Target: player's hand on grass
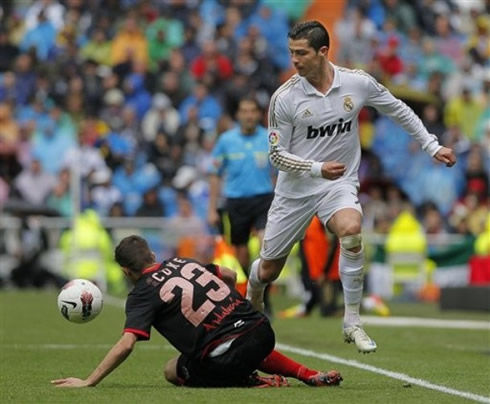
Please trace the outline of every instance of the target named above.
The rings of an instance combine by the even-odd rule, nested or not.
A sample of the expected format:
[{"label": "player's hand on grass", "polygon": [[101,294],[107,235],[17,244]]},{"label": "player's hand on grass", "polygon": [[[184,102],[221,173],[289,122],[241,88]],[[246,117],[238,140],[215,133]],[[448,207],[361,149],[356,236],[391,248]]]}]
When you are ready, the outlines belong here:
[{"label": "player's hand on grass", "polygon": [[334,161],[327,161],[329,162],[324,162],[322,166],[322,177],[331,180],[335,180],[339,178],[344,174],[346,170],[346,166],[342,163],[341,163]]},{"label": "player's hand on grass", "polygon": [[84,380],[77,378],[70,377],[68,378],[59,379],[55,380],[52,380],[51,383],[57,387],[71,387],[69,388],[78,387],[88,387],[89,385],[86,380]]},{"label": "player's hand on grass", "polygon": [[456,158],[454,153],[452,149],[444,147],[442,147],[434,156],[434,158],[440,162],[444,163],[448,167],[449,167],[453,166],[456,162]]}]

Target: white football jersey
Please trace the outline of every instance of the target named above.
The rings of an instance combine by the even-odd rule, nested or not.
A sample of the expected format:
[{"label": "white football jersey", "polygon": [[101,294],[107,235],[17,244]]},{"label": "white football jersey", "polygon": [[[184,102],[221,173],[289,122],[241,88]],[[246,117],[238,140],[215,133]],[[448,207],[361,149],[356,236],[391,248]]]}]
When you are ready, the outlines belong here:
[{"label": "white football jersey", "polygon": [[[334,181],[346,181],[358,186],[358,171],[361,155],[361,150],[358,129],[358,116],[363,106],[372,106],[382,113],[390,117],[412,135],[432,157],[441,148],[436,137],[428,133],[421,121],[407,105],[395,97],[371,76],[363,71],[347,69],[333,65],[334,77],[331,87],[325,95],[319,92],[304,78],[296,74],[275,91],[271,99],[269,110],[269,152],[271,161],[280,171],[275,191],[279,195],[292,198],[299,198],[328,191]],[[343,178],[333,181],[321,178],[321,165],[327,161],[336,161],[345,164],[347,168]]]}]

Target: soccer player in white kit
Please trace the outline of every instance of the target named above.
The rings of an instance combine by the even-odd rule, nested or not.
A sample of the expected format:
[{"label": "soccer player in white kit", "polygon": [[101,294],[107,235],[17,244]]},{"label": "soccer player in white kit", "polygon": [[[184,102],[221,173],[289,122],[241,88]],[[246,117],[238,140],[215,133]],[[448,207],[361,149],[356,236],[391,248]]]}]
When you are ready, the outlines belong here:
[{"label": "soccer player in white kit", "polygon": [[324,225],[339,238],[341,246],[339,270],[344,292],[345,311],[343,326],[343,337],[346,342],[354,342],[361,353],[375,352],[377,345],[362,329],[359,311],[363,288],[363,273],[364,255],[361,234],[362,209],[358,197],[359,182],[358,174],[361,152],[358,130],[358,114],[363,106],[370,106],[387,115],[400,125],[420,143],[422,148],[434,158],[450,167],[456,163],[455,155],[451,149],[439,145],[436,136],[429,134],[421,121],[407,105],[396,98],[370,75],[360,70],[352,70],[336,66],[328,61],[329,35],[323,25],[315,21],[308,21],[297,24],[288,34],[291,59],[297,73],[281,86],[272,96],[269,108],[269,151],[271,162],[280,170],[275,191],[275,196],[269,211],[260,258],[252,264],[248,284],[247,297],[257,309],[262,309],[264,286],[278,278],[293,244],[302,238],[313,216],[317,215]]}]

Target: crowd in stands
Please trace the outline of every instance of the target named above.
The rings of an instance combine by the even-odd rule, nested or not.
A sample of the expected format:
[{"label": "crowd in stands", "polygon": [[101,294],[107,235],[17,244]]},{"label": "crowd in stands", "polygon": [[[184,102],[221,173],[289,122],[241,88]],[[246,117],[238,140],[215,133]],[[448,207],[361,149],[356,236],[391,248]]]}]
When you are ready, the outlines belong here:
[{"label": "crowd in stands", "polygon": [[[212,148],[218,135],[233,126],[238,100],[245,95],[254,95],[266,112],[270,97],[291,68],[286,37],[291,24],[300,19],[311,1],[239,0],[38,0],[30,2],[2,2],[0,13],[0,204],[15,197],[33,204],[46,204],[67,218],[74,214],[70,184],[75,172],[82,180],[81,206],[93,208],[102,216],[133,216],[178,217],[182,211],[205,220],[208,191],[206,178]],[[455,150],[459,161],[451,170],[434,163],[400,127],[368,108],[361,113],[361,139],[364,151],[360,174],[367,230],[375,230],[392,221],[407,204],[416,210],[428,232],[481,232],[489,201],[490,137],[490,1],[472,1],[473,8],[463,8],[455,0],[347,0],[345,14],[330,31],[336,38],[336,47],[329,52],[337,64],[367,70],[416,111],[430,131]]]}]

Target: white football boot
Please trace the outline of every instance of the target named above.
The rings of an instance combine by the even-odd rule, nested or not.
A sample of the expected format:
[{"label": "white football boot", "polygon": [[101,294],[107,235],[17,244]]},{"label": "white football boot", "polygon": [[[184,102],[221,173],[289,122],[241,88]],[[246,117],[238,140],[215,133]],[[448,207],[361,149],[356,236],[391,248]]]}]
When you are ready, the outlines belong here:
[{"label": "white football boot", "polygon": [[366,333],[361,326],[350,326],[343,329],[343,338],[346,343],[350,343],[354,342],[359,352],[365,353],[375,352],[377,348],[376,344]]}]

